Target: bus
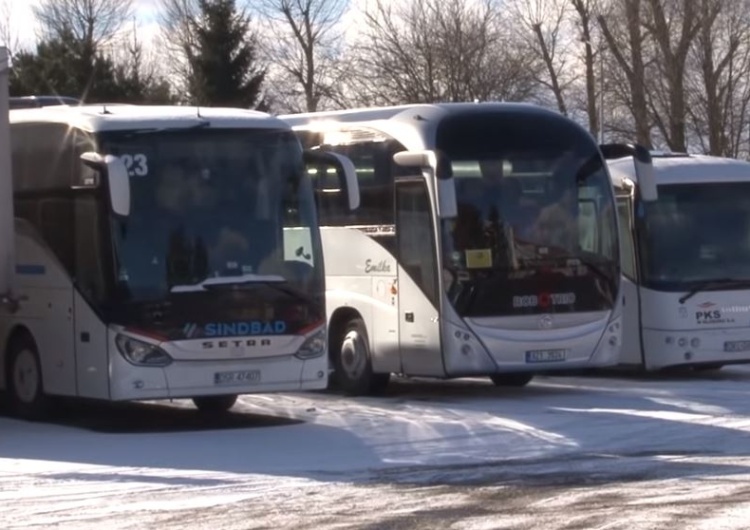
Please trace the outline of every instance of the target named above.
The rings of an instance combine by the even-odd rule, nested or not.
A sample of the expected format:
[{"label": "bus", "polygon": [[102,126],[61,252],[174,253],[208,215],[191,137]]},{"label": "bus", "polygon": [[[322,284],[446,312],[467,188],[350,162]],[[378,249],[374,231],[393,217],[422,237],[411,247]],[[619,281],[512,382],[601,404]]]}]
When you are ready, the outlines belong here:
[{"label": "bus", "polygon": [[54,396],[124,401],[190,398],[201,412],[222,412],[232,407],[238,394],[319,389],[327,386],[324,267],[313,189],[305,170],[305,159],[329,167],[342,178],[341,187],[350,191],[347,208],[357,207],[357,185],[352,165],[341,156],[305,151],[288,125],[266,113],[237,109],[117,105],[53,106],[10,111],[15,237],[14,295],[0,315],[0,384],[7,392],[12,413],[27,418],[43,417]]},{"label": "bus", "polygon": [[640,199],[640,184],[631,161],[626,159],[610,160],[609,167],[616,192],[622,250],[623,291],[625,296],[624,339],[621,362],[622,367],[650,371],[676,367],[690,367],[700,370],[719,369],[725,364],[750,363],[750,162],[702,155],[667,153],[652,153],[654,175],[658,190],[658,200],[646,204]]},{"label": "bus", "polygon": [[611,144],[599,147],[590,134],[572,120],[538,106],[518,103],[450,103],[413,105],[279,116],[292,126],[306,148],[345,155],[355,166],[362,203],[355,213],[344,208],[335,174],[311,164],[320,219],[327,284],[327,314],[332,385],[351,395],[379,394],[386,388],[392,374],[427,378],[489,377],[495,385],[524,386],[538,373],[612,365],[618,361],[622,334],[622,313],[618,232],[613,189],[604,157],[632,156],[645,182],[651,182],[649,151],[637,145]]}]

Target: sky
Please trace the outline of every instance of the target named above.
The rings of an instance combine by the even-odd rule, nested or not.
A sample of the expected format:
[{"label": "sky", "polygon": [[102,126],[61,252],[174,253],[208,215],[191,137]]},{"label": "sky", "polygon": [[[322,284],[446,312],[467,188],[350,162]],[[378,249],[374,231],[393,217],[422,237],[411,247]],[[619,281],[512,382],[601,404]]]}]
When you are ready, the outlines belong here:
[{"label": "sky", "polygon": [[[0,0],[0,13],[3,19],[8,20],[11,31],[11,39],[17,39],[20,48],[33,48],[38,30],[38,26],[33,13],[33,6],[38,5],[40,0]],[[139,23],[139,38],[148,43],[158,31],[158,22],[157,18],[158,0],[134,0],[134,11]],[[7,25],[5,21],[0,19],[0,24]],[[0,36],[3,41],[6,36]],[[22,28],[21,31],[15,28]]]},{"label": "sky", "polygon": [[[11,30],[11,39],[17,39],[20,48],[33,48],[36,41],[36,35],[39,29],[33,14],[33,6],[38,5],[41,0],[0,0],[0,30],[5,26],[9,26]],[[134,11],[138,22],[138,31],[139,39],[147,46],[159,32],[159,0],[133,0]],[[353,29],[355,34],[358,23],[358,17],[357,12],[366,6],[368,0],[349,0],[352,9],[346,14],[341,21],[344,27]],[[0,31],[0,45],[4,44],[5,35]],[[350,34],[346,30],[344,34]]]}]

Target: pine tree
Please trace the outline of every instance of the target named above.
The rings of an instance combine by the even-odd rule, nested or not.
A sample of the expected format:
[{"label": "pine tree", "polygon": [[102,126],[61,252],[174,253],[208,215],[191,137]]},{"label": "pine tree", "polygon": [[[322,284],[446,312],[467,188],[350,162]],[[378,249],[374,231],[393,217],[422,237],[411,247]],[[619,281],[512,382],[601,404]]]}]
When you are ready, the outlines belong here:
[{"label": "pine tree", "polygon": [[13,69],[9,85],[10,95],[15,96],[38,95],[57,95],[74,97],[87,103],[116,102],[137,103],[144,102],[155,103],[169,103],[173,100],[167,80],[155,75],[141,75],[141,64],[132,56],[129,62],[115,63],[112,58],[99,52],[96,47],[78,39],[70,32],[66,31],[57,36],[40,41],[35,52],[22,52],[13,57]]},{"label": "pine tree", "polygon": [[250,29],[250,18],[237,8],[234,0],[199,0],[200,16],[194,23],[195,43],[187,55],[193,75],[189,83],[190,96],[193,104],[209,106],[223,106],[249,108],[258,106],[261,94],[261,87],[265,77],[265,69],[258,68],[255,38]]},{"label": "pine tree", "polygon": [[106,101],[119,94],[114,77],[114,65],[111,60],[75,38],[71,32],[65,32],[59,36],[42,41],[38,44],[36,52],[23,52],[14,57],[13,66],[13,74],[10,81],[10,89],[11,95],[55,94],[74,97],[91,102]]}]

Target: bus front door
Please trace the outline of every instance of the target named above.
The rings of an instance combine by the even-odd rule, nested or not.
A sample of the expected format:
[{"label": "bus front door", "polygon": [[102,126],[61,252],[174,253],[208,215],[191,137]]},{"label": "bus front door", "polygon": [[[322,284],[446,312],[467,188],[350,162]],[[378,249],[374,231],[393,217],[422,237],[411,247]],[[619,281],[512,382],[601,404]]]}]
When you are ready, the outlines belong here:
[{"label": "bus front door", "polygon": [[396,223],[398,270],[399,343],[402,372],[410,376],[443,376],[444,372],[441,350],[439,311],[439,289],[434,219],[431,202],[425,181],[419,178],[399,180],[396,184]]}]

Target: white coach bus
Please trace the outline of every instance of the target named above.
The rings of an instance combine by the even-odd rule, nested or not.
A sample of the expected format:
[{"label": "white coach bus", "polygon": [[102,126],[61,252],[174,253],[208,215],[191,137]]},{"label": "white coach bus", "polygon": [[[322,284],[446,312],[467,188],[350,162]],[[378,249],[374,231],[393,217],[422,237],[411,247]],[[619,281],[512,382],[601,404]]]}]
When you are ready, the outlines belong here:
[{"label": "white coach bus", "polygon": [[355,213],[344,209],[336,176],[310,166],[315,181],[325,260],[332,383],[350,394],[372,394],[384,390],[392,374],[441,378],[488,375],[496,385],[524,386],[537,373],[617,364],[621,344],[622,320],[618,231],[613,190],[604,157],[634,155],[646,182],[651,163],[648,151],[639,146],[611,145],[599,147],[587,131],[562,115],[532,105],[500,103],[461,103],[391,107],[280,116],[295,128],[305,147],[345,155],[355,164],[362,204]]},{"label": "white coach bus", "polygon": [[[0,313],[0,385],[7,390],[12,411],[19,416],[40,417],[54,395],[108,400],[191,398],[200,410],[220,412],[233,406],[237,394],[326,388],[327,378],[324,268],[313,189],[305,171],[302,145],[287,124],[264,113],[235,109],[90,105],[73,107],[62,106],[10,111],[13,185],[16,231],[14,296]],[[335,168],[351,195],[347,207],[356,208],[358,199],[354,169],[343,157],[307,152],[307,157]]]},{"label": "white coach bus", "polygon": [[750,162],[701,155],[653,154],[653,169],[658,190],[658,200],[644,205],[640,198],[640,186],[631,161],[626,159],[609,161],[609,166],[616,191],[621,232],[623,284],[626,302],[622,365],[648,370],[654,370],[682,365],[702,369],[716,369],[727,364],[750,362]]}]

